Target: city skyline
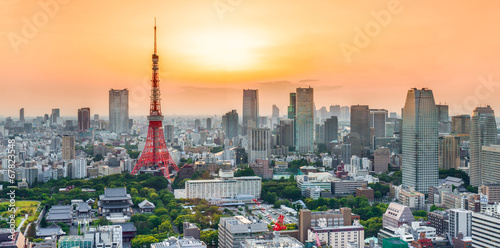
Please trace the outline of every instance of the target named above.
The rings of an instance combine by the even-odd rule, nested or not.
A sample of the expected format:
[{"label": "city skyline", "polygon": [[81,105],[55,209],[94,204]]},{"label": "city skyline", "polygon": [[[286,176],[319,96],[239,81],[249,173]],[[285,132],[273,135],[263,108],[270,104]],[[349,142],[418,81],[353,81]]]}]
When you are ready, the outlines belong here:
[{"label": "city skyline", "polygon": [[[495,47],[499,39],[494,25],[500,17],[494,15],[494,10],[498,3],[491,1],[481,6],[453,2],[454,8],[449,8],[447,3],[397,2],[391,7],[388,1],[337,3],[318,3],[313,6],[302,2],[292,4],[281,1],[270,3],[252,3],[243,1],[226,13],[215,9],[212,0],[200,3],[168,2],[135,3],[122,6],[116,2],[103,3],[97,2],[67,2],[48,9],[41,4],[18,1],[8,1],[3,4],[0,30],[6,34],[0,45],[6,59],[2,60],[4,87],[0,102],[3,116],[16,116],[20,108],[25,108],[27,117],[41,116],[54,108],[60,108],[63,116],[75,116],[79,108],[90,107],[94,113],[106,116],[106,93],[112,88],[131,90],[130,116],[144,115],[148,107],[149,79],[148,58],[151,48],[148,29],[154,16],[158,16],[159,36],[163,42],[158,54],[162,56],[160,79],[165,88],[163,108],[166,115],[198,115],[207,113],[221,115],[234,108],[241,114],[241,90],[246,88],[259,89],[260,111],[264,115],[271,115],[273,103],[283,110],[288,104],[288,93],[299,87],[315,87],[315,106],[368,104],[374,108],[382,108],[399,113],[404,101],[404,92],[409,88],[432,88],[436,96],[436,103],[450,104],[450,115],[469,114],[479,105],[491,105],[494,110],[500,107],[494,100],[498,87],[496,71],[498,53]],[[378,20],[380,29],[359,52],[346,57],[341,44],[353,45],[357,28],[364,29]],[[478,29],[462,16],[481,9],[472,21],[479,23],[482,28]],[[32,34],[25,37],[23,32],[29,29],[27,22],[35,25]],[[388,20],[380,22],[380,13],[393,13]],[[33,24],[33,18],[45,14],[48,20],[41,18]],[[18,68],[28,68],[30,73],[20,74]],[[95,9],[88,15],[79,12],[83,9]],[[131,18],[127,11],[133,9],[138,13]],[[426,21],[418,18],[426,14]],[[23,102],[16,100],[30,96]],[[446,10],[447,16],[439,15]],[[276,94],[276,88],[283,92]],[[294,20],[292,25],[286,20]]]}]

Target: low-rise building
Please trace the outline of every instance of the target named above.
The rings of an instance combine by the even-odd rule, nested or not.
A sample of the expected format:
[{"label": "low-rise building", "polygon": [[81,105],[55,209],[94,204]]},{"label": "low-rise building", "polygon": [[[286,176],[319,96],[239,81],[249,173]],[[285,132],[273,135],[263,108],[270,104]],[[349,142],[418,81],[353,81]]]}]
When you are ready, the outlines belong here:
[{"label": "low-rise building", "polygon": [[219,238],[219,247],[224,248],[228,248],[239,247],[242,241],[264,235],[267,231],[267,224],[263,222],[254,222],[242,216],[236,216],[232,217],[224,217],[220,218],[218,240]]},{"label": "low-rise building", "polygon": [[146,199],[145,200],[138,204],[139,209],[141,213],[152,213],[154,211],[155,207],[155,205]]},{"label": "low-rise building", "polygon": [[207,245],[202,241],[198,239],[196,239],[192,237],[184,237],[180,239],[178,239],[175,237],[171,237],[161,242],[151,244],[151,248],[207,248]]},{"label": "low-rise building", "polygon": [[407,225],[411,225],[411,223],[416,220],[415,219],[409,207],[404,205],[392,202],[393,203],[390,203],[386,211],[383,215],[383,228],[386,228],[392,230],[398,229],[400,227],[405,224]]},{"label": "low-rise building", "polygon": [[428,213],[427,217],[429,222],[431,226],[435,228],[438,235],[442,235],[443,234],[448,233],[449,221],[449,215],[447,211],[436,210]]},{"label": "low-rise building", "polygon": [[278,247],[297,248],[301,248],[305,247],[301,242],[294,238],[289,236],[276,236],[273,238],[269,238],[251,239],[247,239],[242,242],[241,245],[242,248],[259,248]]},{"label": "low-rise building", "polygon": [[425,195],[412,189],[402,189],[399,193],[399,201],[404,205],[410,207],[411,210],[420,210],[424,209],[425,203]]},{"label": "low-rise building", "polygon": [[370,201],[374,201],[374,190],[366,185],[362,185],[362,187],[356,189],[356,196],[364,196]]},{"label": "low-rise building", "polygon": [[115,219],[121,219],[119,218],[127,219],[132,213],[132,207],[133,205],[131,196],[127,193],[126,188],[104,188],[104,195],[99,195],[98,206],[98,211],[100,216],[105,216],[112,221]]},{"label": "low-rise building", "polygon": [[329,247],[337,247],[341,248],[348,247],[352,247],[353,244],[356,247],[364,247],[364,227],[359,224],[356,221],[353,225],[349,226],[335,226],[313,227],[309,228],[308,233],[308,241],[315,241],[317,238],[323,244]]},{"label": "low-rise building", "polygon": [[69,205],[53,205],[49,210],[46,216],[46,221],[49,222],[56,223],[60,222],[65,223],[71,223],[72,221],[72,207]]}]

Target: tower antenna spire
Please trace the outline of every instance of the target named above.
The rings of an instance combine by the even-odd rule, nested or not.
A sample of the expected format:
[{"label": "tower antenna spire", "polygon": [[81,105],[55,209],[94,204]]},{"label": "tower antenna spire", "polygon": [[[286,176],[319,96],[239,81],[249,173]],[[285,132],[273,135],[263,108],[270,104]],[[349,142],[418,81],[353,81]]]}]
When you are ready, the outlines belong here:
[{"label": "tower antenna spire", "polygon": [[157,52],[157,44],[156,39],[157,41],[156,36],[156,16],[155,18],[154,33],[154,54],[158,53]]}]

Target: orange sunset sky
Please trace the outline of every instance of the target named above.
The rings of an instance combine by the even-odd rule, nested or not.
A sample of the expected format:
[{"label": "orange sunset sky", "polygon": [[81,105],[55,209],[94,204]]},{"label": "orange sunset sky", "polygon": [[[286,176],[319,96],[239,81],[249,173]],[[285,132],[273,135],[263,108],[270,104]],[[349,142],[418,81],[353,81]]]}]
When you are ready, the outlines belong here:
[{"label": "orange sunset sky", "polygon": [[[126,0],[87,1],[65,0],[0,0],[0,83],[0,115],[18,117],[19,108],[25,107],[26,116],[40,116],[60,107],[62,116],[75,116],[79,107],[91,107],[91,114],[108,115],[108,92],[110,88],[130,90],[130,115],[148,115],[154,16],[157,17],[163,115],[223,114],[232,109],[241,113],[243,88],[259,88],[261,115],[271,115],[271,104],[276,104],[284,115],[288,104],[288,94],[301,86],[313,86],[316,106],[367,104],[372,108],[384,108],[400,113],[408,88],[432,88],[437,103],[450,104],[450,114],[470,113],[477,104],[490,104],[499,116],[500,106],[500,51],[500,1],[464,1],[380,0],[372,1],[350,0],[327,1],[285,0],[155,0],[136,1]],[[348,60],[341,48],[347,45],[356,50]],[[356,45],[355,40],[359,36],[358,29],[366,35],[364,43]],[[377,17],[374,13],[391,14]]]}]

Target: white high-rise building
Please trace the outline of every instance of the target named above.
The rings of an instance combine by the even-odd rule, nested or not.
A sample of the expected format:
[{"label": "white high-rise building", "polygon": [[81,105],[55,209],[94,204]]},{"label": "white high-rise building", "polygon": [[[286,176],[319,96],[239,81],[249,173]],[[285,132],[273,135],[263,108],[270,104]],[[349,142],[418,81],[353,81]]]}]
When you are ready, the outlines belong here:
[{"label": "white high-rise building", "polygon": [[314,105],[313,88],[297,88],[296,99],[296,147],[298,152],[309,153],[314,151],[313,140],[314,142]]},{"label": "white high-rise building", "polygon": [[111,89],[109,92],[109,130],[118,134],[125,133],[129,133],[129,93],[128,89],[118,90]]},{"label": "white high-rise building", "polygon": [[438,119],[437,110],[432,90],[424,88],[419,90],[415,88],[408,91],[405,105],[403,111],[402,142],[402,151],[403,155],[402,168],[402,182],[404,187],[415,187],[416,191],[427,193],[430,186],[438,186],[439,153],[438,144]]},{"label": "white high-rise building", "polygon": [[456,238],[457,237],[459,233],[461,233],[466,237],[470,237],[472,234],[472,211],[461,209],[450,209],[449,212],[449,233],[452,238]]}]

